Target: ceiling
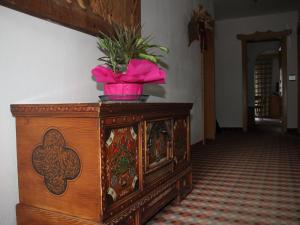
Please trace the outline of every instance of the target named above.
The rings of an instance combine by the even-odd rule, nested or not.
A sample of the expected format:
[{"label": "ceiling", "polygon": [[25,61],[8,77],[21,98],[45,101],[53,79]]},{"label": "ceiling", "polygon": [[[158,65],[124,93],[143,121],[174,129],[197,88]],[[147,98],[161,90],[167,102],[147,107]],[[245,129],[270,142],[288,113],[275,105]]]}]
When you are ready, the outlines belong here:
[{"label": "ceiling", "polygon": [[221,20],[235,18],[254,16],[261,15],[278,13],[291,11],[296,10],[300,11],[300,0],[214,0],[215,14],[216,20]]}]

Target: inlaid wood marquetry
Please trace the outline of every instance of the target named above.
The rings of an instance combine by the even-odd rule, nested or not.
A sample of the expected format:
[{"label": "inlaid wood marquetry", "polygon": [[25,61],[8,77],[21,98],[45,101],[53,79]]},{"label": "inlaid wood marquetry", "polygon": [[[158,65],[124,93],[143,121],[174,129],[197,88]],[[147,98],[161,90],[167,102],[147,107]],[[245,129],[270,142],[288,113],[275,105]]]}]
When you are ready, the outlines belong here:
[{"label": "inlaid wood marquetry", "polygon": [[105,140],[105,151],[106,157],[105,164],[106,168],[105,170],[108,183],[106,191],[106,205],[108,206],[117,201],[123,197],[133,192],[138,190],[139,186],[138,178],[139,174],[138,151],[138,132],[137,125],[132,126],[112,129],[108,128],[107,127],[106,132],[108,135]]},{"label": "inlaid wood marquetry", "polygon": [[32,163],[33,167],[37,173],[44,177],[44,182],[48,190],[55,195],[59,195],[64,193],[67,187],[68,180],[73,180],[79,175],[80,171],[80,160],[78,156],[74,150],[65,146],[65,141],[63,136],[58,130],[54,129],[49,129],[45,134],[43,138],[43,143],[39,145],[33,150],[32,157]]},{"label": "inlaid wood marquetry", "polygon": [[163,120],[147,122],[146,125],[146,133],[147,131],[146,138],[147,142],[146,159],[145,165],[146,167],[146,171],[148,171],[158,166],[162,163],[170,159],[171,155],[172,139],[172,121],[169,119],[165,120]]},{"label": "inlaid wood marquetry", "polygon": [[187,120],[185,119],[176,119],[174,122],[174,143],[173,154],[174,154],[173,158],[175,162],[175,164],[177,164],[183,161],[186,161],[187,159],[187,153],[186,148],[187,150]]}]

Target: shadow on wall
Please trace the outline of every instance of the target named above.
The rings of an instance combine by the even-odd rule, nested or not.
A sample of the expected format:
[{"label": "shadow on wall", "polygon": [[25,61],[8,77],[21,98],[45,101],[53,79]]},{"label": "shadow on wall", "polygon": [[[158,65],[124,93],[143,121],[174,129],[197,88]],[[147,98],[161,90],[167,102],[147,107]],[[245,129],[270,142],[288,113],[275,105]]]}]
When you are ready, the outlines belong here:
[{"label": "shadow on wall", "polygon": [[144,94],[149,95],[155,96],[158,97],[165,98],[166,94],[166,90],[165,89],[162,85],[152,84],[148,84],[144,85]]}]

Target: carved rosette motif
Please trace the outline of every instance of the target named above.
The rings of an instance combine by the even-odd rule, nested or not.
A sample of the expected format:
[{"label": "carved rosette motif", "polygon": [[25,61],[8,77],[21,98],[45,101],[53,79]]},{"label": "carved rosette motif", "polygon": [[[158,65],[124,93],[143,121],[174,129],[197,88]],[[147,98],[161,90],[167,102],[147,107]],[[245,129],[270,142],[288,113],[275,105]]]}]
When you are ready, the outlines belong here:
[{"label": "carved rosette motif", "polygon": [[173,151],[174,156],[174,160],[176,164],[181,163],[179,162],[187,160],[187,124],[186,119],[176,119],[174,122],[174,153]]},{"label": "carved rosette motif", "polygon": [[159,164],[169,159],[170,157],[171,148],[172,144],[171,142],[172,138],[172,130],[171,126],[172,126],[171,120],[163,120],[161,121],[155,121],[147,123],[147,133],[146,140],[147,138],[146,155],[146,171],[158,166],[159,166]]},{"label": "carved rosette motif", "polygon": [[106,162],[105,161],[106,169],[107,184],[106,193],[106,206],[110,205],[129,194],[133,192],[138,190],[139,186],[138,178],[139,174],[138,157],[138,141],[137,126],[130,126],[132,127],[127,127],[111,129],[107,128],[106,133],[107,135],[105,144]]},{"label": "carved rosette motif", "polygon": [[79,175],[80,171],[81,165],[79,157],[75,151],[65,146],[65,140],[62,134],[58,130],[54,129],[49,129],[45,134],[43,138],[43,143],[39,145],[33,150],[32,157],[32,163],[33,167],[37,173],[44,177],[44,182],[47,188],[51,193],[56,195],[60,195],[64,193],[67,187],[68,180],[73,180]]}]

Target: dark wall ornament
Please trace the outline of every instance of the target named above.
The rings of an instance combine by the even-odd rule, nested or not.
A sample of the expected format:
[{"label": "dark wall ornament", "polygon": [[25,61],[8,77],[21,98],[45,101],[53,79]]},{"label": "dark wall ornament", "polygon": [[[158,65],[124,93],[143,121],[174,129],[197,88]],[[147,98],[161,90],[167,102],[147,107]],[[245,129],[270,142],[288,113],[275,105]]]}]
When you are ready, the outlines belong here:
[{"label": "dark wall ornament", "polygon": [[63,194],[67,188],[67,184],[68,180],[73,180],[79,175],[81,166],[80,159],[75,151],[65,146],[65,140],[62,134],[58,130],[54,129],[49,129],[44,135],[42,144],[38,146],[33,150],[32,157],[32,163],[33,167],[37,173],[44,177],[44,182],[47,188],[52,194],[59,195]]},{"label": "dark wall ornament", "polygon": [[213,30],[214,23],[213,19],[203,7],[204,6],[199,5],[198,8],[193,11],[190,21],[188,25],[188,30],[189,42],[188,46],[190,46],[193,41],[197,40],[201,41],[200,42],[201,51],[205,50],[207,46],[207,40],[208,36],[207,33],[209,30]]}]

